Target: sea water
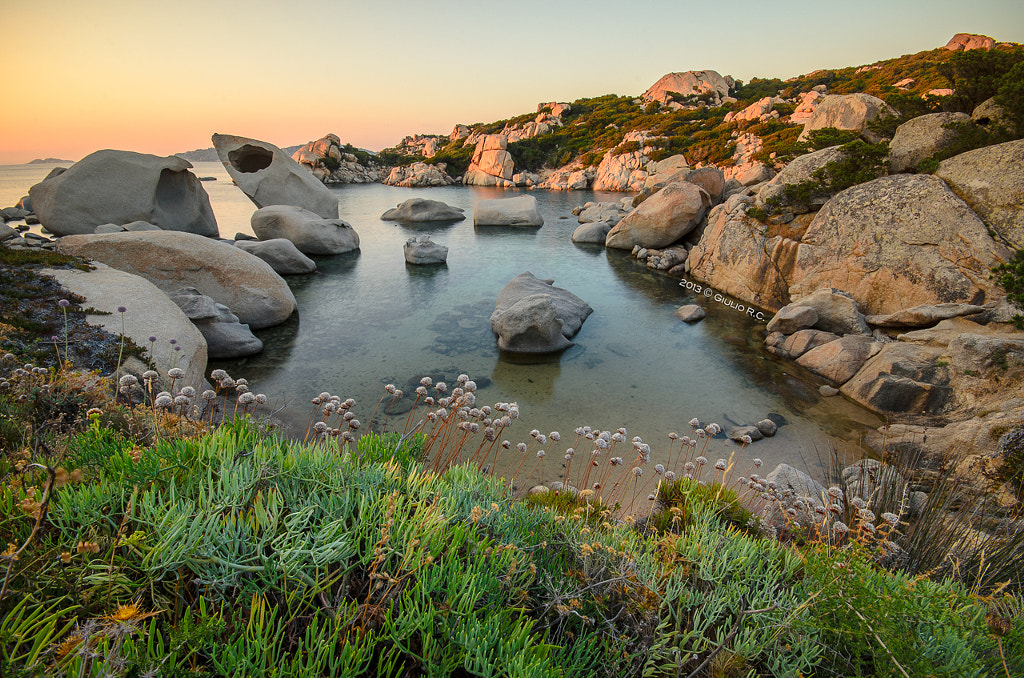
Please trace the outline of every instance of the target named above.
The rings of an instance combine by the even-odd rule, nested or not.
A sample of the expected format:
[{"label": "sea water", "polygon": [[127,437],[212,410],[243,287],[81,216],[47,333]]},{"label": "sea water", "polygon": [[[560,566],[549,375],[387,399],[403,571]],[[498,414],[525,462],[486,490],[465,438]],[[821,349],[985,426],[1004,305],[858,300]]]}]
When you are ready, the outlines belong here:
[{"label": "sea water", "polygon": [[[298,302],[298,313],[282,325],[255,332],[266,344],[263,353],[245,359],[210,363],[250,382],[252,390],[269,396],[265,409],[285,422],[294,436],[303,434],[313,398],[324,391],[357,401],[356,416],[367,423],[389,382],[406,391],[405,401],[377,409],[378,427],[386,415],[390,429],[403,427],[421,376],[453,382],[463,372],[478,382],[477,406],[513,401],[520,406],[521,420],[502,435],[513,443],[528,439],[530,429],[561,432],[562,440],[536,469],[534,480],[554,480],[576,426],[613,430],[621,426],[651,445],[655,464],[668,448],[670,432],[689,435],[691,417],[729,427],[757,422],[770,414],[783,423],[775,436],[744,447],[719,437],[708,447],[708,459],[732,458],[740,475],[756,456],[765,460],[762,475],[779,463],[790,463],[821,477],[832,446],[838,446],[850,457],[862,455],[863,435],[882,424],[877,417],[842,397],[823,398],[817,390],[822,381],[792,362],[776,358],[763,349],[764,326],[737,301],[715,290],[710,299],[631,258],[628,252],[570,242],[578,223],[571,210],[590,200],[621,200],[623,193],[528,191],[464,187],[417,189],[369,184],[334,186],[342,216],[360,235],[358,252],[317,259],[317,273],[286,278]],[[489,322],[497,294],[509,280],[527,270],[584,299],[594,310],[567,351],[533,358],[500,353]],[[218,163],[196,163],[195,175],[217,179],[204,182],[223,237],[253,233],[248,221],[255,208]],[[535,196],[545,223],[541,228],[474,228],[473,207],[480,200],[525,194]],[[465,221],[408,227],[379,219],[383,212],[412,197],[435,199],[465,210]],[[51,166],[0,166],[0,206],[13,205]],[[447,265],[414,267],[404,262],[403,243],[422,234],[449,248]],[[695,325],[678,321],[674,309],[687,303],[701,303],[708,316]],[[515,448],[499,465],[518,465]],[[410,419],[413,424],[426,413],[421,407]]]}]

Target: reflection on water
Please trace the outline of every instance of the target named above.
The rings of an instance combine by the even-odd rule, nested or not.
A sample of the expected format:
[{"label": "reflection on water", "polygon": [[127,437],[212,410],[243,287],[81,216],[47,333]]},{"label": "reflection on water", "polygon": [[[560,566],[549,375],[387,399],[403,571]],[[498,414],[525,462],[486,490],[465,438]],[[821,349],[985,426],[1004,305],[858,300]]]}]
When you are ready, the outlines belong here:
[{"label": "reflection on water", "polygon": [[[396,384],[411,396],[391,409],[403,424],[421,376],[453,382],[459,373],[467,373],[479,383],[478,405],[517,401],[523,418],[506,436],[514,443],[527,438],[530,429],[563,432],[563,442],[577,425],[612,430],[622,426],[651,444],[654,462],[667,449],[669,432],[689,433],[689,418],[723,425],[754,423],[771,414],[783,423],[776,436],[743,449],[728,440],[715,440],[709,450],[710,458],[734,456],[741,473],[755,455],[764,459],[766,470],[783,461],[807,468],[817,466],[833,439],[856,444],[866,430],[881,425],[877,417],[841,398],[822,399],[817,390],[820,381],[794,364],[774,358],[762,350],[764,327],[730,307],[685,292],[676,281],[635,262],[627,252],[570,242],[577,223],[570,210],[588,200],[618,200],[622,195],[587,192],[534,192],[546,223],[540,228],[474,228],[473,207],[478,200],[513,196],[524,191],[477,188],[402,189],[377,184],[336,187],[341,215],[360,234],[360,251],[317,260],[318,273],[287,278],[299,304],[299,313],[282,325],[257,332],[266,347],[260,355],[217,364],[269,396],[271,408],[301,436],[313,397],[323,391],[357,399],[357,417],[368,419],[388,382]],[[583,298],[595,309],[575,338],[576,345],[557,355],[525,358],[499,353],[489,322],[497,294],[509,280],[527,270]],[[219,178],[205,183],[223,236],[252,232],[247,220],[255,209],[216,163],[197,163],[196,174]],[[411,197],[428,197],[465,209],[466,221],[408,226],[380,220],[380,214]],[[425,234],[450,249],[446,267],[418,267],[405,264],[402,247],[409,238]],[[677,321],[675,307],[696,301],[706,307],[707,318],[694,326]],[[27,184],[16,191],[0,167],[0,185],[19,196],[49,168],[15,172]],[[552,451],[547,472],[549,478],[561,454]]]}]

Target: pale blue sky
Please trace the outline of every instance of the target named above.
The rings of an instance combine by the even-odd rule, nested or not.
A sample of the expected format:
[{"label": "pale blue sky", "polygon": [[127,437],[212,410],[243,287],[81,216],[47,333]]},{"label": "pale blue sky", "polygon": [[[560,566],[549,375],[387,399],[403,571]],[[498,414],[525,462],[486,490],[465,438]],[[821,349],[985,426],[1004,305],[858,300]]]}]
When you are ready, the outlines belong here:
[{"label": "pale blue sky", "polygon": [[0,72],[9,99],[0,113],[0,163],[22,162],[45,155],[76,159],[98,148],[120,148],[163,154],[209,146],[212,132],[255,136],[284,146],[335,132],[350,143],[377,150],[411,133],[448,133],[454,124],[497,120],[533,110],[538,102],[614,94],[639,94],[666,72],[709,68],[747,81],[753,76],[786,78],[820,68],[858,65],[941,46],[956,32],[984,33],[1001,41],[1024,42],[1024,3],[1020,0],[865,0],[849,3],[818,1],[733,2],[557,0],[415,2],[411,0],[364,2],[312,0],[178,0],[173,3],[150,0],[0,0],[0,22],[21,37],[6,44]]}]

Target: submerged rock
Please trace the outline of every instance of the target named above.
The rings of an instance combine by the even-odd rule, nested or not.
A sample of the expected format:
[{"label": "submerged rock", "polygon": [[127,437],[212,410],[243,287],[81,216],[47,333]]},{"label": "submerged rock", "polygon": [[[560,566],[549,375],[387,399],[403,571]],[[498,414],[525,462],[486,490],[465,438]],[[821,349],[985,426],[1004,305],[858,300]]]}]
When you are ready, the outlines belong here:
[{"label": "submerged rock", "polygon": [[420,198],[412,198],[387,211],[381,215],[380,220],[393,221],[401,223],[442,222],[460,221],[466,219],[462,209],[448,205],[444,202]]},{"label": "submerged rock", "polygon": [[498,346],[503,350],[520,353],[543,353],[561,350],[574,344],[569,339],[577,333],[593,309],[580,298],[566,290],[554,286],[553,281],[537,279],[530,271],[517,276],[505,286],[499,294],[490,320],[492,329],[498,337]]},{"label": "submerged rock", "polygon": [[411,238],[403,246],[404,257],[408,264],[425,265],[445,264],[448,252],[448,247],[433,242],[425,235],[418,238]]}]

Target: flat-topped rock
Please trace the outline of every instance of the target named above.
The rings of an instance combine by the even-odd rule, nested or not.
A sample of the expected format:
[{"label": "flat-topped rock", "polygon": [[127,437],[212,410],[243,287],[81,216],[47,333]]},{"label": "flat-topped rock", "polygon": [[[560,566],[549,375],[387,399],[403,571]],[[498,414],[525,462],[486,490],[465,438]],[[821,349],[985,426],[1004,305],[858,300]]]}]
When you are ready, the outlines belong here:
[{"label": "flat-topped rock", "polygon": [[870,325],[877,327],[929,327],[949,318],[979,314],[986,310],[984,307],[970,304],[958,303],[945,303],[931,306],[927,305],[905,309],[889,314],[866,316],[866,322]]},{"label": "flat-topped rock", "polygon": [[539,227],[544,224],[544,220],[539,211],[536,199],[529,195],[522,195],[511,198],[503,198],[478,201],[474,209],[474,226],[512,226]]},{"label": "flat-topped rock", "polygon": [[420,198],[412,198],[387,211],[380,216],[381,220],[393,221],[401,223],[443,222],[459,221],[466,218],[462,209],[450,206],[443,202],[439,201]]},{"label": "flat-topped rock", "polygon": [[[113,268],[101,262],[94,262],[94,270],[84,271],[77,269],[43,269],[41,273],[53,278],[66,290],[86,298],[82,306],[103,313],[86,315],[88,323],[102,328],[115,335],[123,334],[139,346],[148,349],[161,375],[161,383],[169,367],[178,367],[186,373],[177,386],[190,385],[198,389],[205,383],[204,376],[208,358],[206,341],[201,333],[163,290],[142,276]],[[130,369],[138,378],[147,367],[139,362]],[[116,311],[121,306],[127,308],[123,314]],[[148,342],[150,336],[158,337],[156,342]],[[75,238],[91,236],[68,236]],[[123,367],[121,374],[127,373]],[[191,236],[205,240],[200,236]]]}]

